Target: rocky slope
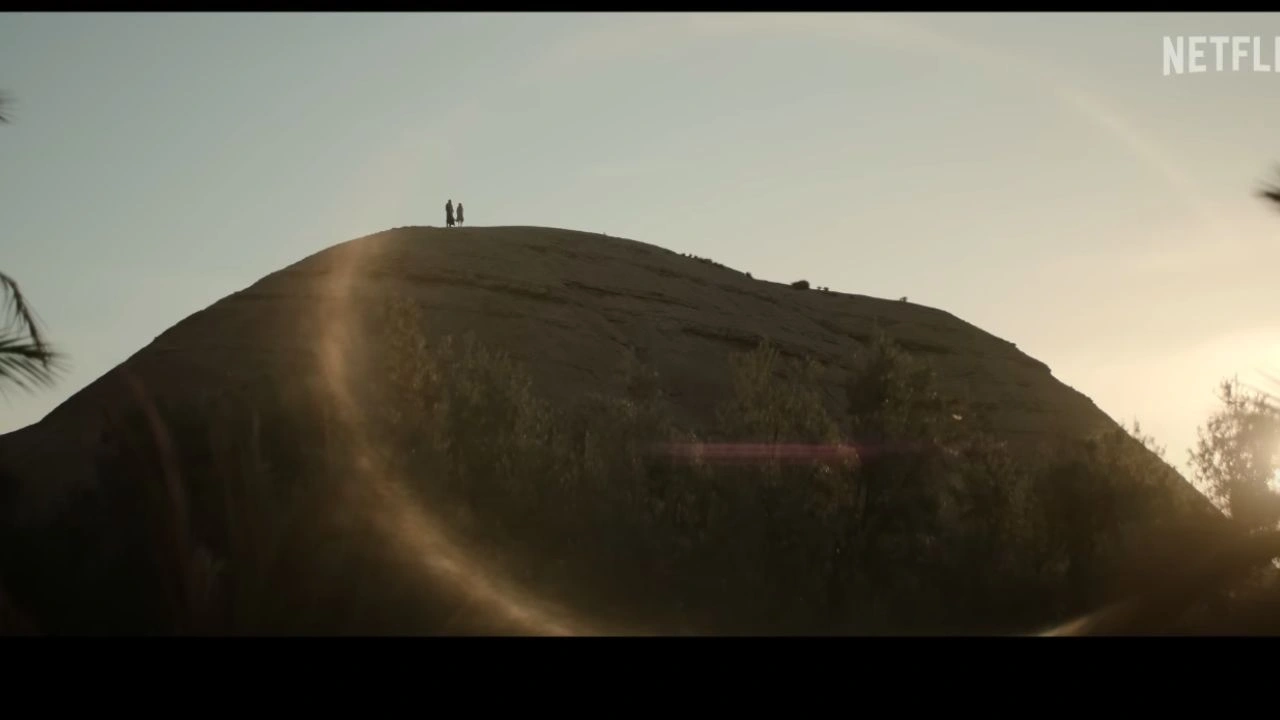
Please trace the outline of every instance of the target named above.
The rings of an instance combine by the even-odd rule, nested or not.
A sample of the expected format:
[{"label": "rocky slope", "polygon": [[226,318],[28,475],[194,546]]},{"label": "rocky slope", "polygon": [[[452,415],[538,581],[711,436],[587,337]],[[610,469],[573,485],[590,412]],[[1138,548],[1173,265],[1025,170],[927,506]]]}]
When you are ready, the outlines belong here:
[{"label": "rocky slope", "polygon": [[[310,383],[308,392],[351,393],[378,303],[394,296],[409,299],[423,310],[430,339],[472,332],[481,341],[507,350],[530,367],[538,391],[562,401],[590,391],[619,392],[616,369],[629,354],[656,368],[684,421],[696,425],[709,421],[716,401],[729,390],[723,364],[728,351],[753,347],[760,337],[769,337],[785,354],[813,357],[830,368],[828,394],[833,410],[840,412],[839,368],[848,366],[853,351],[878,327],[933,365],[946,388],[980,403],[990,414],[997,432],[1018,446],[1086,436],[1116,425],[1085,396],[1052,377],[1050,368],[1005,341],[943,311],[909,303],[757,280],[742,272],[640,242],[594,234],[538,227],[438,228],[407,227],[386,231],[329,248],[279,271],[185,319],[32,426],[0,437],[0,468],[7,470],[6,513],[10,522],[37,522],[83,483],[92,482],[92,460],[107,410],[137,403],[125,377],[134,377],[150,397],[165,401]],[[1185,482],[1178,492],[1199,496]]]}]

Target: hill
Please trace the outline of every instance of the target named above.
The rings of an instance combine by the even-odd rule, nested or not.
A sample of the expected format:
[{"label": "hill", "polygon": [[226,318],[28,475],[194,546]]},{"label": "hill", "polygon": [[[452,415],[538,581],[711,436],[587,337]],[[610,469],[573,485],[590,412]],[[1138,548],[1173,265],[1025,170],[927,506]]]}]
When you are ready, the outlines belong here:
[{"label": "hill", "polygon": [[[1120,429],[1083,394],[1055,379],[1047,366],[1000,339],[941,310],[895,301],[758,280],[740,271],[640,242],[588,233],[538,227],[391,229],[332,247],[284,268],[188,317],[31,426],[0,437],[0,494],[5,504],[0,526],[13,547],[85,513],[82,500],[106,483],[103,457],[119,450],[113,423],[147,407],[194,417],[232,398],[275,398],[274,416],[316,422],[314,438],[338,428],[352,457],[412,454],[382,422],[414,411],[401,386],[388,386],[386,334],[395,322],[384,310],[397,302],[418,312],[416,330],[426,347],[441,346],[445,338],[471,335],[485,347],[499,349],[530,374],[530,391],[556,408],[571,408],[587,397],[619,397],[628,393],[628,362],[649,368],[670,408],[672,423],[693,432],[709,432],[735,385],[723,362],[731,352],[749,352],[766,338],[781,356],[817,362],[812,387],[838,427],[851,422],[843,388],[858,349],[870,346],[879,331],[934,370],[939,390],[983,414],[990,435],[1008,444],[1014,456],[1030,458]],[[1207,501],[1165,465],[1161,492],[1196,511],[1211,514]],[[770,371],[800,381],[784,363]]]}]

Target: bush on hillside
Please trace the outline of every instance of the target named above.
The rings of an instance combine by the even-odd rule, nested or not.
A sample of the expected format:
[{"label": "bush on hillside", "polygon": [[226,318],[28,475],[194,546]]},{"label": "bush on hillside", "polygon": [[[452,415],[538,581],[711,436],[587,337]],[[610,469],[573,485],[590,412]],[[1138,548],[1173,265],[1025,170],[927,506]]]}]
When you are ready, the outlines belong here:
[{"label": "bush on hillside", "polygon": [[[315,400],[320,391],[308,385],[287,398],[226,398],[220,406],[163,410],[177,458],[167,465],[153,425],[139,416],[114,433],[99,469],[115,500],[92,494],[55,532],[65,546],[66,581],[54,586],[31,571],[3,578],[20,608],[40,607],[49,630],[140,628],[143,632],[303,633],[460,631],[456,588],[422,570],[402,515],[426,518],[464,550],[469,571],[489,574],[541,599],[564,605],[602,630],[712,633],[842,633],[1016,631],[1048,622],[1090,601],[1108,566],[1099,559],[1124,541],[1114,527],[1152,509],[1118,491],[1146,473],[1139,445],[1097,441],[1031,467],[1018,464],[975,409],[941,395],[931,370],[881,334],[857,354],[840,404],[824,395],[830,368],[786,355],[770,342],[726,358],[731,388],[712,425],[698,434],[677,425],[657,374],[631,357],[618,369],[616,395],[590,395],[571,407],[554,407],[538,396],[521,364],[467,336],[428,346],[413,306],[400,303],[385,317],[385,413],[361,429],[373,445],[352,439]],[[367,498],[379,481],[404,485],[413,508],[380,506]],[[114,534],[130,543],[90,555],[84,539]]]},{"label": "bush on hillside", "polygon": [[1236,520],[1249,529],[1275,529],[1280,525],[1280,411],[1264,394],[1247,392],[1236,379],[1221,383],[1219,398],[1222,405],[1198,431],[1198,442],[1190,457],[1196,481]]},{"label": "bush on hillside", "polygon": [[[596,607],[627,608],[619,616],[719,632],[868,632],[922,628],[982,628],[1014,613],[1032,617],[1032,603],[1058,585],[1096,581],[1053,559],[1095,552],[1081,536],[1047,537],[1073,522],[1091,528],[1092,516],[1066,521],[1051,509],[1066,492],[1066,511],[1109,487],[1101,478],[1120,460],[1103,455],[1089,465],[1051,468],[1044,477],[1074,480],[1036,482],[985,429],[977,412],[940,396],[931,373],[882,336],[865,351],[847,389],[848,427],[841,428],[818,393],[820,367],[783,358],[770,344],[729,358],[733,391],[704,439],[710,449],[724,443],[772,447],[785,444],[857,448],[856,457],[825,456],[799,462],[770,457],[755,463],[723,463],[710,456],[686,461],[654,450],[682,440],[696,448],[700,439],[673,426],[652,371],[632,366],[632,393],[622,398],[596,397],[571,410],[552,410],[530,392],[528,377],[502,355],[481,351],[473,340],[444,346],[426,362],[439,383],[415,417],[434,418],[426,433],[449,465],[415,473],[432,493],[457,494],[498,554],[518,552],[521,578],[547,592],[592,597]],[[479,391],[484,381],[502,386]]]}]

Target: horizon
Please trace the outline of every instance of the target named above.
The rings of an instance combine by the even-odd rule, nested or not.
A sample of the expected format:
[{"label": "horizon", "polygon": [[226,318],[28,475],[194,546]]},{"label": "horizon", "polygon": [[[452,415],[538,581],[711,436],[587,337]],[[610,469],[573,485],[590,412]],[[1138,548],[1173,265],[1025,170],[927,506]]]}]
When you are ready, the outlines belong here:
[{"label": "horizon", "polygon": [[533,226],[601,233],[706,257],[764,280],[786,283],[802,278],[838,291],[934,307],[1014,344],[1121,424],[1138,421],[1189,481],[1186,452],[1217,403],[1215,389],[1228,376],[1257,384],[1280,363],[1280,329],[1269,315],[1280,215],[1254,195],[1280,158],[1267,118],[1280,73],[1163,73],[1165,37],[1280,36],[1280,13],[556,14],[415,13],[6,13],[0,25],[0,90],[13,101],[0,145],[9,172],[0,180],[0,236],[5,238],[2,270],[18,281],[70,368],[52,388],[7,393],[0,402],[0,434],[29,425],[186,317],[272,273],[330,246],[399,227],[443,225],[444,200],[465,203],[470,227]]}]

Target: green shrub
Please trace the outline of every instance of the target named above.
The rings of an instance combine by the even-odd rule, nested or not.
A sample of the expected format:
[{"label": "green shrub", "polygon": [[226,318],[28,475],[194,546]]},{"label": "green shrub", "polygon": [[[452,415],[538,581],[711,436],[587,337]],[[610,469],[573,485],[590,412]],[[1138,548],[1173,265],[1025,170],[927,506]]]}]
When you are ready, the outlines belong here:
[{"label": "green shrub", "polygon": [[[846,421],[833,418],[823,393],[829,367],[785,356],[771,343],[726,357],[731,387],[709,428],[680,428],[655,372],[627,356],[612,381],[620,393],[584,396],[571,406],[553,406],[537,395],[527,372],[509,356],[468,337],[427,344],[415,308],[399,302],[382,319],[381,387],[370,383],[367,422],[353,439],[325,406],[319,380],[277,397],[230,397],[210,406],[165,409],[171,454],[143,416],[124,423],[106,445],[120,449],[99,462],[111,498],[90,494],[43,546],[61,548],[68,571],[60,584],[37,580],[39,568],[6,561],[5,585],[20,608],[40,607],[49,630],[242,633],[463,632],[491,626],[479,607],[459,626],[459,589],[421,569],[389,513],[421,513],[463,549],[465,562],[532,597],[570,608],[591,627],[643,632],[796,634],[1020,631],[1094,603],[1129,523],[1161,512],[1144,480],[1154,470],[1133,438],[1099,438],[1027,466],[991,435],[980,411],[941,395],[931,371],[883,335],[858,351],[845,385]],[[402,485],[411,508],[390,508],[376,500],[378,482]],[[116,537],[92,554],[85,538]],[[725,450],[764,452],[749,459],[724,457]]]},{"label": "green shrub", "polygon": [[1280,477],[1280,412],[1270,398],[1260,393],[1247,392],[1236,379],[1221,383],[1219,398],[1222,405],[1199,430],[1197,447],[1189,453],[1196,481],[1239,522],[1251,529],[1274,529],[1280,526],[1280,494],[1277,481]]}]

